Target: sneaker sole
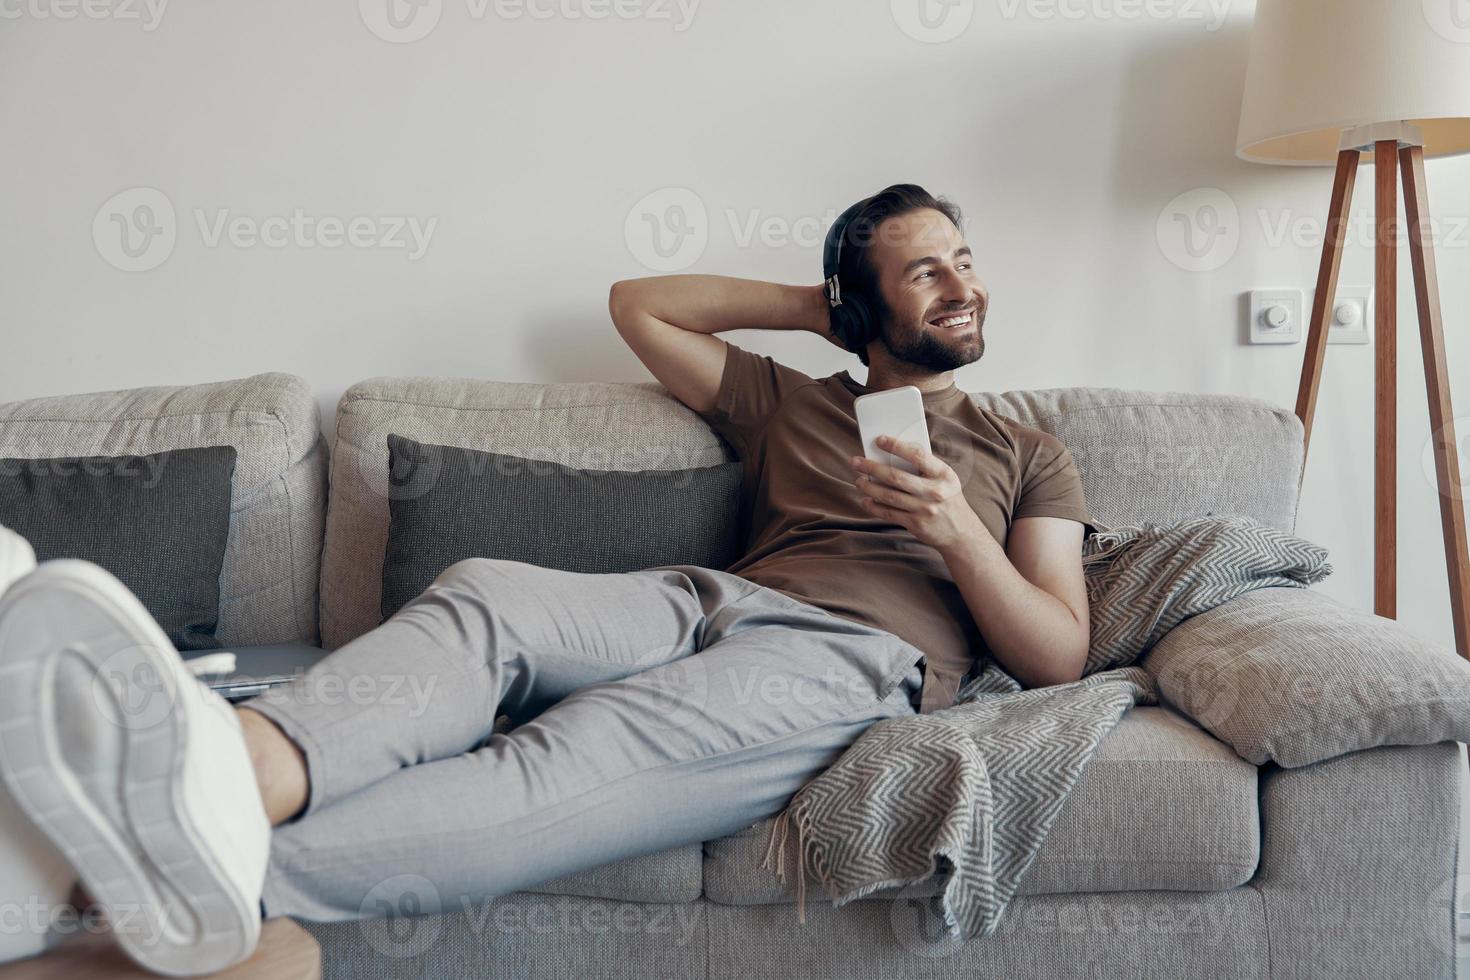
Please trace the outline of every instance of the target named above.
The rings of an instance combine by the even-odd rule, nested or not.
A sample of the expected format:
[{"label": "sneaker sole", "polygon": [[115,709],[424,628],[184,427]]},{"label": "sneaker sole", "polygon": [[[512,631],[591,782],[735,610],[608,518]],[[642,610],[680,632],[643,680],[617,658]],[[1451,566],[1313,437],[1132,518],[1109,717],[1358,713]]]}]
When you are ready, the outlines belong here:
[{"label": "sneaker sole", "polygon": [[[214,972],[248,957],[259,939],[259,911],[229,878],[190,819],[182,798],[188,717],[175,703],[180,675],[173,646],[131,592],[100,568],[85,562],[50,561],[12,588],[0,603],[0,775],[21,810],[68,860],[90,896],[105,909],[116,940],[139,965],[161,974],[185,976]],[[108,762],[79,772],[63,754],[53,680],[64,657],[78,658],[92,674],[92,692],[100,712],[113,711],[111,719],[99,718],[97,724],[119,724],[122,766]],[[63,594],[86,610],[72,621],[89,630],[87,637],[63,642],[16,607],[36,592]],[[160,685],[170,699],[156,717],[131,718],[107,680],[118,675],[129,678],[171,678]],[[119,800],[123,826],[115,826],[94,801],[94,792]]]}]

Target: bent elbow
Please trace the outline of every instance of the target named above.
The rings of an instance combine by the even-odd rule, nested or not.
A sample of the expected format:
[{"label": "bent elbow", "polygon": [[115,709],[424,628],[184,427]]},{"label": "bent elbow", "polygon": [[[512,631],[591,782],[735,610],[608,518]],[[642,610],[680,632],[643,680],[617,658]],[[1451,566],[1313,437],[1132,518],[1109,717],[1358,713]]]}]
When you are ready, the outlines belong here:
[{"label": "bent elbow", "polygon": [[609,290],[608,305],[609,312],[615,325],[618,326],[621,315],[627,304],[630,281],[626,280],[620,280],[613,283]]},{"label": "bent elbow", "polygon": [[1038,679],[1037,686],[1054,686],[1078,682],[1084,675],[1086,660],[1089,649],[1086,644],[1079,648],[1074,645],[1063,655],[1058,657]]}]

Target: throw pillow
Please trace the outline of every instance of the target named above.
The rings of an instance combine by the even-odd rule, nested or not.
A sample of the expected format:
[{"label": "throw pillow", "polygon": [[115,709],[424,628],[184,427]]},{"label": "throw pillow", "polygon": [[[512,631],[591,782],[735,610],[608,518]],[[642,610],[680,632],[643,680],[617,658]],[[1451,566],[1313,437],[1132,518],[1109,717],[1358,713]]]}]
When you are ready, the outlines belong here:
[{"label": "throw pillow", "polygon": [[220,599],[220,575],[228,536],[236,449],[228,445],[165,451],[147,455],[0,459],[0,521],[30,541],[39,561],[61,558],[87,559],[107,570],[137,595],[179,650],[215,649]]},{"label": "throw pillow", "polygon": [[385,619],[423,592],[444,569],[467,557],[497,557],[582,573],[626,572],[667,564],[691,564],[723,570],[738,557],[737,530],[742,468],[738,461],[691,469],[630,471],[581,469],[493,452],[424,443],[390,433],[389,527],[380,612]]},{"label": "throw pillow", "polygon": [[1428,642],[1395,621],[1355,608],[1311,589],[1274,587],[1259,589],[1187,619],[1164,636],[1149,653],[1144,665],[1155,678],[1164,697],[1257,766],[1271,760],[1288,769],[1379,745],[1410,745],[1470,739],[1470,664],[1445,647]]}]

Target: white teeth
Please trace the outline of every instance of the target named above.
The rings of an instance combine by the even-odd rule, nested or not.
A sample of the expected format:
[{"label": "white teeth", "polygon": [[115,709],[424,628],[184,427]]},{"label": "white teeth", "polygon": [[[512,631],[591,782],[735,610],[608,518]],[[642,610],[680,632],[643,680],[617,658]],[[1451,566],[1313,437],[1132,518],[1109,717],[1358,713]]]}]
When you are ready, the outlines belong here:
[{"label": "white teeth", "polygon": [[970,322],[971,318],[970,314],[960,316],[947,318],[933,322],[943,328],[952,328],[964,325]]}]

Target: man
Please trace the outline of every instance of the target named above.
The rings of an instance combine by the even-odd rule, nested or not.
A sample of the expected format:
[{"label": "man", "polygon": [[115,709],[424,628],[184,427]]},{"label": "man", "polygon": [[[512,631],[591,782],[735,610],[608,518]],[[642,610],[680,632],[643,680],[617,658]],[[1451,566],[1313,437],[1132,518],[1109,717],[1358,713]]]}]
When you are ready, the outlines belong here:
[{"label": "man", "polygon": [[[0,698],[0,772],[29,820],[54,843],[108,916],[142,908],[144,926],[118,938],[143,965],[177,974],[213,971],[249,953],[264,915],[334,920],[381,913],[382,885],[406,874],[431,883],[431,911],[510,892],[587,867],[727,835],[775,814],[874,722],[951,704],[961,679],[986,654],[1029,686],[1079,679],[1090,635],[1080,547],[1089,520],[1076,467],[1058,439],[977,407],[954,383],[953,370],[981,358],[988,293],[975,271],[954,207],[913,185],[895,185],[849,209],[832,230],[824,285],[804,288],[710,276],[662,277],[615,283],[609,305],[616,328],[653,374],[730,443],[746,466],[745,555],[725,571],[680,564],[606,576],[570,573],[502,559],[468,559],[445,570],[422,596],[288,686],[234,710],[190,678],[154,621],[115,579],[86,562],[56,561],[20,573],[0,602],[0,673],[20,695]],[[861,393],[908,383],[921,389],[933,452],[888,442],[918,474],[862,460],[852,401]],[[712,336],[741,326],[810,331],[855,352],[869,369],[865,385],[843,371],[820,380]],[[97,693],[102,670],[166,679],[174,710],[144,728],[115,724]],[[309,696],[328,680],[344,691],[361,676],[405,680],[435,692],[428,712],[414,716],[399,703],[350,704]],[[517,723],[508,732],[491,732],[500,713]]]}]

